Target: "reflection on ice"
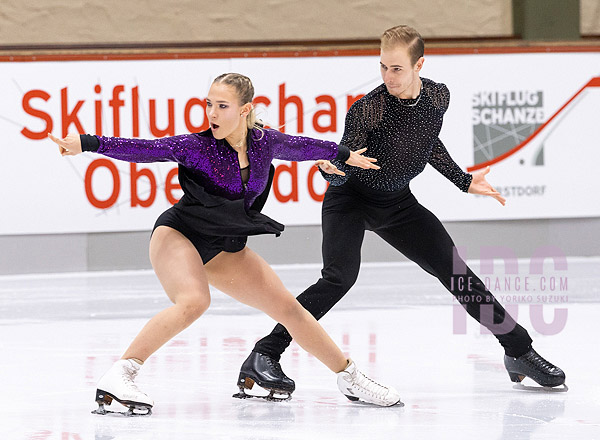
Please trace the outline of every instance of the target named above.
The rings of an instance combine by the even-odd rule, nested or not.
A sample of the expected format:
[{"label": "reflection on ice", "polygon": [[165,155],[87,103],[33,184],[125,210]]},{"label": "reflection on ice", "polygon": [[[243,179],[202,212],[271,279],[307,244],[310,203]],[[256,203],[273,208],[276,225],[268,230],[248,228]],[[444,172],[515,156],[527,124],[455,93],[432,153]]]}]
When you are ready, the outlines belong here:
[{"label": "reflection on ice", "polygon": [[[246,439],[322,439],[453,438],[532,439],[600,438],[600,387],[596,375],[600,352],[593,347],[600,332],[598,286],[600,274],[584,262],[569,263],[569,302],[543,306],[544,321],[550,323],[556,306],[569,311],[562,330],[549,336],[533,325],[530,304],[515,304],[520,321],[532,333],[536,350],[565,370],[569,392],[530,390],[534,382],[525,382],[515,390],[503,365],[501,346],[470,319],[457,321],[451,297],[433,279],[409,265],[365,265],[356,287],[321,322],[334,339],[367,375],[398,388],[406,407],[379,408],[351,403],[337,389],[335,375],[293,343],[281,360],[285,372],[297,382],[291,401],[269,402],[258,399],[232,399],[240,366],[257,340],[273,327],[272,320],[214,291],[212,310],[151,357],[140,372],[136,383],[155,400],[152,417],[129,418],[92,415],[96,381],[119,356],[149,317],[169,303],[151,272],[0,277],[0,382],[5,397],[0,403],[0,439],[48,440],[201,438]],[[318,276],[318,267],[278,267],[281,277],[295,294]]]}]

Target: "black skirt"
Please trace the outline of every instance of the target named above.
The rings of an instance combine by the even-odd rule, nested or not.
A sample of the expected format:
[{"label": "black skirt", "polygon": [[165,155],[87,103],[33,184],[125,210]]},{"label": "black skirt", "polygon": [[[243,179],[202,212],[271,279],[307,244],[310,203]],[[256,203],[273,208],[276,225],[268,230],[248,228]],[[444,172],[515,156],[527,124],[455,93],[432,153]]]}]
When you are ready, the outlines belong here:
[{"label": "black skirt", "polygon": [[256,200],[247,212],[245,208],[243,199],[233,200],[207,193],[202,186],[190,181],[185,182],[187,191],[179,202],[159,216],[154,226],[153,231],[159,226],[168,226],[178,231],[191,241],[199,253],[204,265],[222,251],[229,252],[239,252],[245,247],[248,235],[274,234],[278,237],[284,229],[284,225],[259,212],[266,201],[274,174],[274,167],[271,166],[269,181],[264,191]]}]

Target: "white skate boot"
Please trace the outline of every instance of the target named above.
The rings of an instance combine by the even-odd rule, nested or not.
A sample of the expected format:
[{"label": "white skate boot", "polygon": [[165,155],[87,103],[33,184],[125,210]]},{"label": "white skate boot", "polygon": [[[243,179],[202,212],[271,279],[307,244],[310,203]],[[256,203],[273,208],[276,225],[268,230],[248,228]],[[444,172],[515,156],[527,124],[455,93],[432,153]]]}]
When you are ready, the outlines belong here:
[{"label": "white skate boot", "polygon": [[[101,378],[97,385],[96,398],[99,408],[91,413],[103,415],[110,413],[116,413],[128,416],[150,415],[153,404],[153,400],[147,395],[139,390],[134,380],[140,369],[140,364],[132,360],[128,360],[121,359],[114,364]],[[104,405],[110,405],[113,399],[130,409],[126,412],[105,410]]]},{"label": "white skate boot", "polygon": [[338,373],[337,383],[340,390],[349,400],[354,401],[360,400],[380,406],[392,406],[394,405],[405,406],[400,400],[400,395],[394,388],[382,386],[369,378],[357,369],[353,361],[349,359],[346,369]]}]

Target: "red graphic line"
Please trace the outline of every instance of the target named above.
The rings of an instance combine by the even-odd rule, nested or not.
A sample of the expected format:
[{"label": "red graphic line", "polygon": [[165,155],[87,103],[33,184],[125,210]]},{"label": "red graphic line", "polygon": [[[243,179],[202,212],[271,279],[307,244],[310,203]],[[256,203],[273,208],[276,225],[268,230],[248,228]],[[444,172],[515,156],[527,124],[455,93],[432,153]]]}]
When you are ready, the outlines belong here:
[{"label": "red graphic line", "polygon": [[563,110],[585,89],[589,87],[600,87],[600,77],[594,77],[586,84],[572,97],[549,119],[532,133],[529,137],[512,149],[488,161],[471,166],[467,168],[467,172],[472,172],[499,162],[514,154],[528,144],[532,140]]}]

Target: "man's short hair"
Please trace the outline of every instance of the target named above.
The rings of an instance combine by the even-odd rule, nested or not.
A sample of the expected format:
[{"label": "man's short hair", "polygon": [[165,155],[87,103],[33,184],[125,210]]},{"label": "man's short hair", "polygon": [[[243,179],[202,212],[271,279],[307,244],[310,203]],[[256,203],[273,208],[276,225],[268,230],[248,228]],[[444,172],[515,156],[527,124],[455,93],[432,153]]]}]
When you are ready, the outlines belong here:
[{"label": "man's short hair", "polygon": [[424,42],[420,34],[412,27],[405,25],[399,25],[386,30],[381,37],[381,49],[387,49],[394,48],[398,46],[402,46],[407,47],[413,66],[424,54]]}]

